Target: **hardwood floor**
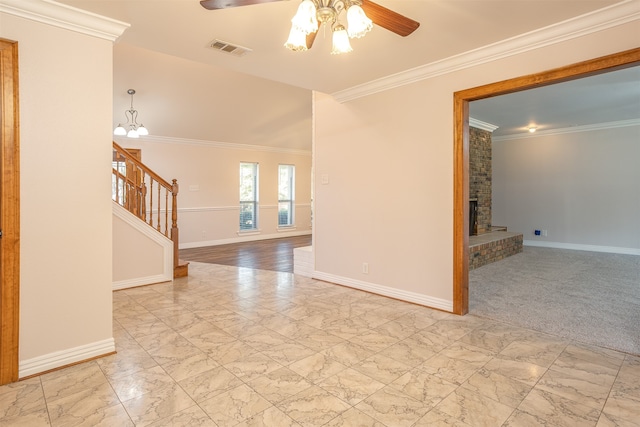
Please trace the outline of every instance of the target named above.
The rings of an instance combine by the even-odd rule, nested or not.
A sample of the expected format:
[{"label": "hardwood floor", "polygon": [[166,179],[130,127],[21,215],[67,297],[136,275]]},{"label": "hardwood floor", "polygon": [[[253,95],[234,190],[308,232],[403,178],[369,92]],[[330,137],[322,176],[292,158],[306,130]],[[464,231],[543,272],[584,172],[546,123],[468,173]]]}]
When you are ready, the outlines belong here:
[{"label": "hardwood floor", "polygon": [[293,248],[311,246],[311,235],[300,236],[256,241],[186,249],[180,249],[180,259],[189,261],[245,267],[249,268],[293,273]]}]

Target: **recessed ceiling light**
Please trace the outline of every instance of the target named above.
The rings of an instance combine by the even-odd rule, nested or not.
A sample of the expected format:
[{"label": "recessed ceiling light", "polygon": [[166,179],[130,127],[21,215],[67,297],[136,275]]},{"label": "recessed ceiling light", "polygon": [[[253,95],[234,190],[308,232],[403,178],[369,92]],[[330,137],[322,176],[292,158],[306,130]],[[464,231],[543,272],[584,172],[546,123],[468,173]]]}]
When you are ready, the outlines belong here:
[{"label": "recessed ceiling light", "polygon": [[528,131],[531,133],[532,133],[536,132],[537,128],[535,125],[531,125],[528,127]]}]

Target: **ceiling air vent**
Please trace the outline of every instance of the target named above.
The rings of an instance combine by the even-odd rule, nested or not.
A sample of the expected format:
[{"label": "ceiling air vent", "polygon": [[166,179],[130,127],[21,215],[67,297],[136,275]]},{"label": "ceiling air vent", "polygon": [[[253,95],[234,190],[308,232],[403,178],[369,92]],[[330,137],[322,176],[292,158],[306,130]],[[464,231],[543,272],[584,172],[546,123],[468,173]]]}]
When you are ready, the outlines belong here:
[{"label": "ceiling air vent", "polygon": [[219,51],[224,52],[240,57],[247,53],[253,51],[251,49],[237,45],[232,44],[221,40],[215,39],[210,43],[210,47]]}]

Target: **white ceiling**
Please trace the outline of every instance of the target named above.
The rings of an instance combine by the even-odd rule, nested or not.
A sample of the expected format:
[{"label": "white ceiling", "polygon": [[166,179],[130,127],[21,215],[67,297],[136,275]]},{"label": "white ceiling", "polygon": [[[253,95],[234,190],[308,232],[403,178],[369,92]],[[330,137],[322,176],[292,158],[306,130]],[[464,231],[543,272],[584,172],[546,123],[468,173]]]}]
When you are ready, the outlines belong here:
[{"label": "white ceiling", "polygon": [[[352,41],[354,52],[343,55],[330,55],[330,32],[321,28],[312,49],[305,52],[292,52],[283,47],[290,29],[290,19],[295,14],[299,0],[282,1],[211,11],[204,9],[197,0],[58,0],[63,3],[132,24],[118,42],[139,47],[312,90],[333,93],[413,68],[432,63],[615,4],[618,0],[377,0],[379,4],[420,22],[420,27],[411,35],[404,38],[377,26],[363,38]],[[498,133],[509,133],[533,121],[546,128],[581,124],[589,116],[622,112],[626,118],[640,118],[638,103],[640,92],[639,78],[637,69],[614,78],[615,91],[606,80],[612,76],[600,76],[593,86],[585,81],[572,82],[566,89],[554,86],[472,103],[472,114],[475,118],[500,126]],[[240,57],[220,52],[208,47],[215,38],[252,49],[250,53]]]},{"label": "white ceiling", "polygon": [[562,83],[476,101],[470,104],[470,117],[499,127],[493,133],[494,137],[527,133],[529,126],[533,125],[541,132],[592,125],[628,121],[640,122],[640,66],[624,69]]}]

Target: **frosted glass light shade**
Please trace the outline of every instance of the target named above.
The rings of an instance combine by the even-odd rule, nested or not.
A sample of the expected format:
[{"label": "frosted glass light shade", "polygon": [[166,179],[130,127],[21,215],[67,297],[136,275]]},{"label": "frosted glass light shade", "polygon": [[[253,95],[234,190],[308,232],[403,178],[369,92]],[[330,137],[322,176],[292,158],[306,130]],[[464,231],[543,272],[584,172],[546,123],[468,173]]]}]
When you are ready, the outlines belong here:
[{"label": "frosted glass light shade", "polygon": [[139,135],[137,131],[133,129],[132,129],[127,133],[127,137],[132,138],[139,138]]},{"label": "frosted glass light shade", "polygon": [[288,39],[284,45],[287,48],[293,51],[307,51],[306,38],[306,34],[298,29],[294,26],[292,26]]},{"label": "frosted glass light shade", "polygon": [[364,36],[368,32],[372,29],[373,25],[371,19],[368,18],[362,8],[358,5],[351,5],[347,11],[347,15],[348,33],[349,37],[354,38],[359,38]]},{"label": "frosted glass light shade", "polygon": [[343,25],[338,25],[334,28],[333,35],[333,46],[331,54],[339,54],[352,52],[352,48],[350,44],[348,35],[346,30]]},{"label": "frosted glass light shade", "polygon": [[149,133],[147,129],[142,124],[138,127],[137,132],[137,134],[141,136],[145,136],[150,134]]},{"label": "frosted glass light shade", "polygon": [[119,136],[123,136],[127,134],[127,132],[125,128],[120,124],[114,129],[114,135]]},{"label": "frosted glass light shade", "polygon": [[316,8],[314,4],[311,0],[304,0],[300,5],[295,16],[291,19],[292,26],[300,31],[306,35],[317,31],[318,27],[318,23],[316,15]]}]

